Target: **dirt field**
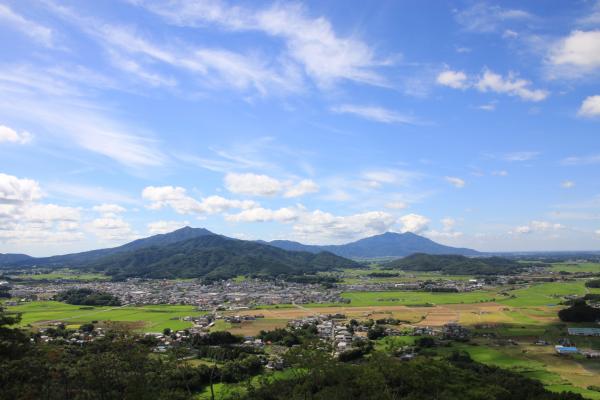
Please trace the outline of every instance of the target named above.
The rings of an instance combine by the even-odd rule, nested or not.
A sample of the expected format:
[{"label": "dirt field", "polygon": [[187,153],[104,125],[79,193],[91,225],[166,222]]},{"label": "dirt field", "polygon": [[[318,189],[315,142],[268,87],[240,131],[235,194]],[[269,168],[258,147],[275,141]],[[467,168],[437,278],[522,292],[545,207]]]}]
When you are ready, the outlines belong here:
[{"label": "dirt field", "polygon": [[[468,325],[480,323],[508,323],[513,321],[505,312],[508,308],[504,305],[493,303],[483,303],[479,304],[457,304],[429,307],[385,306],[343,307],[330,307],[308,308],[300,306],[292,308],[253,310],[242,311],[228,314],[245,315],[255,315],[260,314],[264,315],[265,319],[255,325],[265,325],[272,320],[276,324],[281,324],[288,320],[301,318],[319,314],[333,314],[340,313],[345,315],[347,319],[376,319],[393,317],[419,326],[441,326],[450,322],[458,322]],[[254,323],[249,322],[231,331],[248,332],[258,329],[253,327]]]}]

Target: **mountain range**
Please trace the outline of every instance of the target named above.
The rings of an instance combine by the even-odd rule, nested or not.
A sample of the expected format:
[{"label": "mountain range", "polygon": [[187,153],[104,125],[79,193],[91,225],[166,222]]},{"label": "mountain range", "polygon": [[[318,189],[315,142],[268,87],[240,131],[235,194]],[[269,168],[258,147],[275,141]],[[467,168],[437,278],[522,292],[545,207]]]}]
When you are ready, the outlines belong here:
[{"label": "mountain range", "polygon": [[481,254],[478,251],[466,248],[459,248],[447,246],[437,243],[429,239],[410,232],[402,233],[387,232],[383,234],[373,236],[349,243],[340,245],[307,245],[293,241],[281,240],[276,240],[266,243],[286,250],[299,251],[305,251],[315,253],[322,251],[328,251],[332,253],[343,257],[360,259],[363,258],[378,258],[389,257],[393,258],[404,257],[415,253],[459,255],[472,256]]},{"label": "mountain range", "polygon": [[136,240],[121,246],[70,254],[36,258],[21,254],[0,254],[0,267],[62,267],[79,268],[104,272],[118,279],[130,277],[161,278],[183,278],[202,277],[208,279],[230,278],[241,274],[255,276],[299,275],[342,268],[358,267],[362,264],[347,258],[403,257],[414,253],[478,255],[475,250],[448,247],[411,233],[386,233],[343,245],[318,246],[278,240],[270,242],[238,240],[213,233],[205,229],[185,227],[175,231]]}]

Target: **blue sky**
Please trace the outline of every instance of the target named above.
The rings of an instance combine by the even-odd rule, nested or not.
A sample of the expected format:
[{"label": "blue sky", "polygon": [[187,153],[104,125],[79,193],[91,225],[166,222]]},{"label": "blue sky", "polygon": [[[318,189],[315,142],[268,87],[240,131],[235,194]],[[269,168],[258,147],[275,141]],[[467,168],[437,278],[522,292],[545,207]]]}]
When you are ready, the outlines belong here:
[{"label": "blue sky", "polygon": [[44,255],[117,245],[132,239],[189,225],[244,239],[290,239],[308,243],[341,243],[388,231],[419,233],[442,243],[495,251],[532,250],[598,250],[600,241],[600,2],[590,1],[396,1],[262,2],[121,0],[100,2],[0,0],[0,251]]}]

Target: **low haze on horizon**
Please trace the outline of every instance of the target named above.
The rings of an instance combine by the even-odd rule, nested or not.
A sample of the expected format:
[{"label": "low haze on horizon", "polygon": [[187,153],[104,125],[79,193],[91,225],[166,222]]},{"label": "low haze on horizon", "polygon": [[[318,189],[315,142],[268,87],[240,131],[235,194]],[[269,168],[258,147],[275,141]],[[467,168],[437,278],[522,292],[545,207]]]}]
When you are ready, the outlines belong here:
[{"label": "low haze on horizon", "polygon": [[413,232],[443,244],[487,251],[600,250],[600,1],[505,1],[268,2],[117,0],[102,2],[0,0],[0,205],[0,253],[23,253],[39,256],[116,246],[144,236],[172,231],[187,225],[242,239],[287,239],[309,244],[339,244],[386,232]]}]

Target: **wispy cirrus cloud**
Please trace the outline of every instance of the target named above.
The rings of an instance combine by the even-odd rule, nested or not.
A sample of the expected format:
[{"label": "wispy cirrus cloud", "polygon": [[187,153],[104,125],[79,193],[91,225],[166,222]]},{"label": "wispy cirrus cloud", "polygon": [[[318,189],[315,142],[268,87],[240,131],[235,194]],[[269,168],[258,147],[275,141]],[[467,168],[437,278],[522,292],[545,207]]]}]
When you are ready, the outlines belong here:
[{"label": "wispy cirrus cloud", "polygon": [[52,29],[37,22],[35,22],[24,17],[16,12],[6,4],[0,4],[0,21],[2,21],[4,26],[12,27],[33,40],[47,47],[54,47],[54,33]]},{"label": "wispy cirrus cloud", "polygon": [[389,124],[415,124],[416,122],[415,118],[383,107],[364,105],[343,104],[331,108],[332,112],[340,114],[350,114],[373,121]]},{"label": "wispy cirrus cloud", "polygon": [[171,23],[181,26],[204,28],[208,25],[216,25],[228,31],[255,31],[283,40],[286,46],[286,56],[303,67],[304,72],[321,86],[328,86],[340,80],[345,80],[380,86],[387,86],[386,79],[378,72],[378,68],[390,64],[389,60],[377,58],[372,48],[361,39],[349,36],[344,37],[336,33],[331,23],[326,17],[310,17],[302,5],[295,3],[279,3],[261,8],[253,8],[245,6],[231,5],[224,1],[194,2],[176,0],[168,3],[150,0],[132,0],[131,2],[161,16]]}]

